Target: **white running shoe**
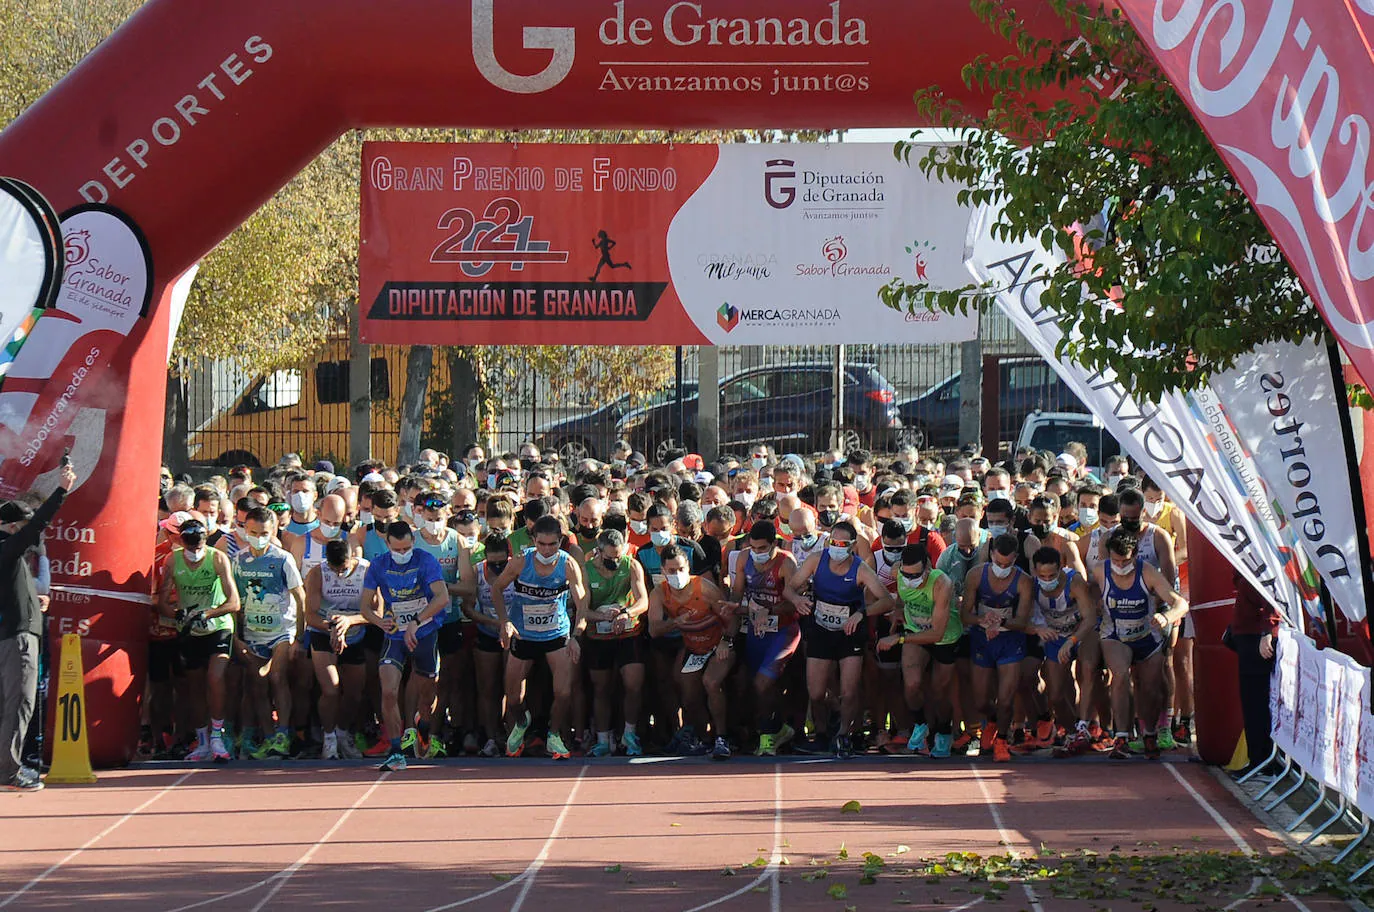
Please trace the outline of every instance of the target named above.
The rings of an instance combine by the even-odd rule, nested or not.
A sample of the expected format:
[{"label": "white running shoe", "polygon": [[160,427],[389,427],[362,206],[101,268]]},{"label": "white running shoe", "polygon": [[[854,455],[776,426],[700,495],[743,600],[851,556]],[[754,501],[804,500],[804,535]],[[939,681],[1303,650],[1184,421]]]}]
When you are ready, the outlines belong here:
[{"label": "white running shoe", "polygon": [[212,749],[210,743],[200,743],[197,747],[184,758],[184,762],[203,762],[210,761],[213,757]]},{"label": "white running shoe", "polygon": [[339,744],[335,736],[331,735],[325,737],[321,755],[321,760],[336,760],[340,759]]},{"label": "white running shoe", "polygon": [[351,734],[345,734],[337,737],[338,753],[341,758],[347,760],[362,760],[363,756]]},{"label": "white running shoe", "polygon": [[230,753],[223,739],[222,735],[216,734],[210,738],[209,747],[211,758],[215,763],[228,763],[232,758]]}]

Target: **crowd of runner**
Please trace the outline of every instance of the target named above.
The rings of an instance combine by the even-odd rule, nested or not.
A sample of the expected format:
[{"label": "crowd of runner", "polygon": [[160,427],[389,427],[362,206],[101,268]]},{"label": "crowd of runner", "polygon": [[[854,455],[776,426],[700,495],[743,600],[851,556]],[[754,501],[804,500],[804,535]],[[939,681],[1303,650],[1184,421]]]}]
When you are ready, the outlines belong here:
[{"label": "crowd of runner", "polygon": [[475,444],[457,459],[425,449],[416,465],[392,468],[374,460],[338,475],[327,461],[306,469],[294,455],[266,472],[241,466],[198,487],[176,483],[164,469],[143,755],[199,761],[377,757],[387,769],[404,769],[406,758],[641,755],[834,754],[985,755],[1000,763],[1021,752],[1156,756],[1191,739],[1192,656],[1182,516],[1153,483],[1116,456],[1100,479],[1088,473],[1081,444],[1056,455],[1027,452],[999,466],[971,452],[946,464],[908,450],[884,460],[862,451],[805,459],[756,446],[743,458],[708,464],[692,453],[655,467],[622,444],[611,462],[566,465],[529,443],[501,457]]}]

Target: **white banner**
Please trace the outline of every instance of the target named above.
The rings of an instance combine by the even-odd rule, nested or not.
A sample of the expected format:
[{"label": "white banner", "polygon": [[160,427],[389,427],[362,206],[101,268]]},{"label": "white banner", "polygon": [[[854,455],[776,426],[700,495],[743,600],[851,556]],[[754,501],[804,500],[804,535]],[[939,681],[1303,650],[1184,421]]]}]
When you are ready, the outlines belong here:
[{"label": "white banner", "polygon": [[1315,579],[1300,550],[1293,548],[1271,513],[1266,516],[1254,508],[1241,476],[1258,474],[1242,453],[1222,454],[1208,433],[1200,405],[1181,395],[1165,396],[1158,405],[1133,398],[1111,373],[1094,372],[1058,357],[1055,350],[1062,337],[1055,312],[1040,302],[1047,275],[1063,262],[1061,254],[1044,250],[1036,239],[1001,240],[990,231],[997,214],[991,207],[983,207],[971,222],[966,248],[966,263],[976,280],[995,292],[998,303],[1029,341],[1100,420],[1136,463],[1142,466],[1216,548],[1296,626],[1302,610],[1321,616]]},{"label": "white banner", "polygon": [[1264,507],[1287,517],[1296,539],[1326,583],[1337,606],[1353,622],[1365,618],[1365,596],[1350,478],[1331,368],[1326,349],[1312,340],[1299,345],[1285,342],[1272,344],[1239,359],[1234,368],[1211,379],[1210,385],[1230,424],[1262,474],[1263,484],[1257,495]]},{"label": "white banner", "polygon": [[[1368,710],[1370,670],[1343,653],[1331,649],[1319,650],[1309,638],[1289,628],[1280,629],[1276,642],[1277,658],[1271,684],[1271,730],[1275,744],[1307,774],[1354,801],[1367,814],[1374,814],[1374,761],[1374,718]],[[1265,759],[1251,756],[1254,762]]]}]

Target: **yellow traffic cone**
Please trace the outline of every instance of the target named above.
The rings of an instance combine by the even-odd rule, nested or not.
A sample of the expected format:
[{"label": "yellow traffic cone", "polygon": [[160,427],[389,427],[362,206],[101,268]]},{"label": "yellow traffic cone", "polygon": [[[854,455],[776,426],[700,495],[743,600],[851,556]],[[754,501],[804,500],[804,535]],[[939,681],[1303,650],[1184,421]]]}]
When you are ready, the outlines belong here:
[{"label": "yellow traffic cone", "polygon": [[84,677],[81,638],[76,634],[63,635],[58,672],[58,684],[51,769],[45,780],[47,784],[87,784],[96,782],[90,760],[85,711]]}]

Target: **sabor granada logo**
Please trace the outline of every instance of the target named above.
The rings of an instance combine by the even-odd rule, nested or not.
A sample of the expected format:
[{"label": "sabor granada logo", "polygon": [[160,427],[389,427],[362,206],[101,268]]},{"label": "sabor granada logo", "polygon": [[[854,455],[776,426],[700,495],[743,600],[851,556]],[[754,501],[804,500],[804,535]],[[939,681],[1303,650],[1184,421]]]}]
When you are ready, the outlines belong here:
[{"label": "sabor granada logo", "polygon": [[726,301],[717,312],[717,320],[719,324],[725,332],[730,333],[739,325],[741,318],[740,310],[727,302]]},{"label": "sabor granada logo", "polygon": [[90,255],[90,232],[84,229],[67,234],[64,240],[64,257],[67,268],[78,266],[86,262]]},{"label": "sabor granada logo", "polygon": [[834,263],[839,263],[845,260],[848,255],[847,247],[842,236],[838,236],[826,241],[822,248],[822,252],[827,262]]}]

